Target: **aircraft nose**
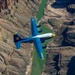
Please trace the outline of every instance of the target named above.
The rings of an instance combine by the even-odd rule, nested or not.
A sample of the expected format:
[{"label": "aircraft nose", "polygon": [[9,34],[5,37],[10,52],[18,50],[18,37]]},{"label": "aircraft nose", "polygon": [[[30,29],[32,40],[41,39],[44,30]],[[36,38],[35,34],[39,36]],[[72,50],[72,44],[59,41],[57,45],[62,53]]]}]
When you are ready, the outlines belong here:
[{"label": "aircraft nose", "polygon": [[51,35],[54,37],[57,35],[54,33]]}]

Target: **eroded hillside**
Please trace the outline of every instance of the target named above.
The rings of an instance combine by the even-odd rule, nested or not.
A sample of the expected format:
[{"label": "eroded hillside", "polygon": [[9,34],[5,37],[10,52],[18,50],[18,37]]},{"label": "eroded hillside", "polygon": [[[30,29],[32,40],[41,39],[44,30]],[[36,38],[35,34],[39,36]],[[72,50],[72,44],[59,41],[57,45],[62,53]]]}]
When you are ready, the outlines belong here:
[{"label": "eroded hillside", "polygon": [[47,53],[46,62],[43,69],[42,75],[75,75],[75,68],[73,66],[75,65],[74,61],[75,63],[75,0],[48,0],[47,5],[45,9],[43,18],[42,19],[42,23],[49,26],[51,30],[53,30],[56,34],[57,35],[54,39],[53,41],[48,43],[46,53]]},{"label": "eroded hillside", "polygon": [[20,50],[16,50],[13,40],[13,36],[17,31],[21,37],[23,37],[30,36],[31,34],[30,30],[30,26],[29,21],[31,17],[35,16],[36,13],[38,9],[37,9],[39,5],[40,1],[41,0],[0,0],[0,75],[30,75],[32,63],[32,57],[31,53],[33,50],[33,45],[28,43],[29,44],[23,44],[22,43],[21,48]]}]

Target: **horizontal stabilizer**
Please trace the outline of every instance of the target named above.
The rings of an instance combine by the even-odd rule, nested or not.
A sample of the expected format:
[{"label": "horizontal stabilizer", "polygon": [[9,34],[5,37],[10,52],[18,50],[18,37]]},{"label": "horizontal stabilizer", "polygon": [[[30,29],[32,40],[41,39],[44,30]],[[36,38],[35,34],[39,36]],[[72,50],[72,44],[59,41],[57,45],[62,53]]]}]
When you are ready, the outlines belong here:
[{"label": "horizontal stabilizer", "polygon": [[20,49],[21,45],[21,44],[22,43],[18,42],[16,43],[15,44],[17,49]]}]

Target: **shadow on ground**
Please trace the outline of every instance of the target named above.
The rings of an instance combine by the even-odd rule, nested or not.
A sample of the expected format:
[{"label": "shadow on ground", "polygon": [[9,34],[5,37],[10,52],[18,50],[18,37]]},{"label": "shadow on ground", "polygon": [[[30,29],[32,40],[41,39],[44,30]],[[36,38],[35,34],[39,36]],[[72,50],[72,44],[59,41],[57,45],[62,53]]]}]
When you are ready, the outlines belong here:
[{"label": "shadow on ground", "polygon": [[73,56],[67,66],[68,67],[67,74],[68,75],[75,75],[75,56]]},{"label": "shadow on ground", "polygon": [[74,9],[69,9],[69,7],[68,6],[72,4],[75,4],[75,0],[56,0],[51,6],[54,8],[66,8],[67,12],[71,13],[72,15],[75,11]]},{"label": "shadow on ground", "polygon": [[57,75],[60,69],[58,65],[59,61],[59,54],[58,54],[56,55],[55,56],[53,60],[55,61],[55,68],[57,71]]},{"label": "shadow on ground", "polygon": [[68,6],[71,2],[71,0],[56,0],[51,6],[54,8],[64,8]]}]

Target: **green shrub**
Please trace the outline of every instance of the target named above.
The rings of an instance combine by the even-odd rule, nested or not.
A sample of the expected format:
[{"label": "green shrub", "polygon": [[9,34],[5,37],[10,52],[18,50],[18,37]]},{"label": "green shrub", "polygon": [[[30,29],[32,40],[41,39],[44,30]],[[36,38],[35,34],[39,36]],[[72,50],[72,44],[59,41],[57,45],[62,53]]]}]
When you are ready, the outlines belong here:
[{"label": "green shrub", "polygon": [[57,19],[52,18],[48,20],[48,22],[52,27],[57,28],[58,28],[59,25],[63,23],[61,21]]}]

